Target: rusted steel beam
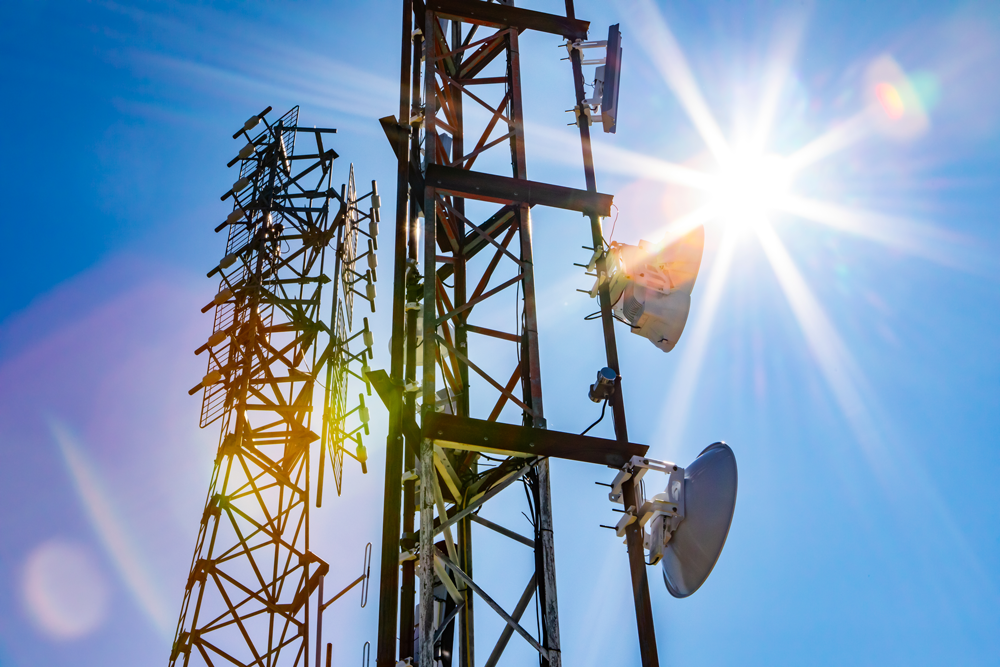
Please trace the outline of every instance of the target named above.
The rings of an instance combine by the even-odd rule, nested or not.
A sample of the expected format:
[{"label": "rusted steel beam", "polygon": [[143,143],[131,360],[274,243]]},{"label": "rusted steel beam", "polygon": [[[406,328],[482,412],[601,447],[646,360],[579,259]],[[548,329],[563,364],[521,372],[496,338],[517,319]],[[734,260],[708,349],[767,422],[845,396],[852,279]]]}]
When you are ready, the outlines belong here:
[{"label": "rusted steel beam", "polygon": [[[513,628],[509,625],[505,625],[500,637],[497,642],[484,667],[494,667],[500,658],[506,646],[513,634]],[[532,597],[536,587],[536,575],[533,575],[525,588],[512,616],[515,621],[519,621],[527,607]],[[482,521],[477,518],[476,521]]]},{"label": "rusted steel beam", "polygon": [[[414,658],[414,645],[413,641],[415,621],[414,604],[416,597],[416,564],[414,560],[408,559],[403,562],[399,592],[399,660],[404,661]],[[416,409],[415,394],[411,392],[404,398],[404,425],[411,425],[405,433],[404,460],[404,470],[415,470],[417,451],[419,447],[419,433],[414,420]],[[405,382],[410,383],[416,380],[416,326],[418,315],[417,310],[408,310],[405,317]],[[423,53],[423,39],[421,34],[411,35],[412,45],[412,63],[418,63],[411,70],[409,116],[415,115],[420,107],[420,68],[419,63]],[[408,266],[417,261],[419,243],[416,226],[417,212],[423,206],[422,197],[412,195],[409,199],[409,215],[407,223],[406,257]],[[403,501],[402,534],[414,533],[417,509],[416,482],[412,477],[403,483]],[[412,132],[409,144],[411,171],[419,176],[420,138],[418,133]],[[420,0],[414,0],[413,6],[418,25],[423,25],[424,14]],[[403,270],[404,283],[408,280],[407,270]]]},{"label": "rusted steel beam", "polygon": [[466,331],[510,341],[517,343],[521,342],[521,337],[515,334],[495,330],[483,327],[472,325],[466,325]]},{"label": "rusted steel beam", "polygon": [[[493,39],[485,43],[465,60],[459,70],[459,77],[467,84],[482,71],[498,56],[506,51],[505,43],[502,37],[505,30],[501,31],[495,34]],[[506,77],[492,77],[485,80],[475,80],[481,82],[502,83],[506,82]]]},{"label": "rusted steel beam", "polygon": [[541,205],[606,217],[610,215],[613,196],[550,184],[431,164],[426,169],[426,185],[455,195],[499,203],[523,203],[530,206]]},{"label": "rusted steel beam", "polygon": [[605,465],[620,469],[634,456],[645,456],[649,446],[632,443],[622,444],[613,440],[556,431],[531,428],[439,413],[425,415],[424,435],[443,447],[466,450],[500,453],[509,456],[545,456]]},{"label": "rusted steel beam", "polygon": [[589,26],[589,22],[506,5],[495,4],[474,0],[431,0],[425,4],[428,10],[436,12],[440,18],[456,19],[469,23],[498,28],[514,28],[532,30],[562,36],[571,40],[586,39]]},{"label": "rusted steel beam", "polygon": [[522,369],[520,363],[515,369],[510,378],[503,392],[502,392],[488,418],[488,421],[496,421],[499,417],[508,400],[508,397],[515,388],[518,381],[522,380]]},{"label": "rusted steel beam", "polygon": [[442,316],[436,323],[439,326],[459,314],[471,310],[474,306],[490,297],[519,282],[522,280],[522,274],[518,274],[500,285],[480,295],[476,294],[467,302],[462,306],[458,307]]},{"label": "rusted steel beam", "polygon": [[[517,210],[517,206],[510,204],[500,209],[482,224],[480,228],[492,237],[497,237],[509,228],[511,222]],[[466,262],[488,245],[487,241],[477,234],[472,233],[464,240],[463,257]],[[437,269],[437,275],[440,280],[445,280],[451,276],[454,270],[453,264],[447,264]]]},{"label": "rusted steel beam", "polygon": [[[380,564],[378,633],[376,644],[376,667],[389,667],[396,664],[396,646],[400,574],[398,558],[402,499],[400,491],[403,467],[405,420],[401,391],[387,391],[385,395],[380,394],[390,413],[383,506],[383,525]],[[402,10],[399,121],[391,117],[379,119],[397,157],[396,226],[394,237],[394,279],[392,325],[391,372],[397,383],[402,383],[404,368],[405,268],[408,230],[408,211],[407,182],[420,173],[409,159],[409,133],[397,123],[408,122],[410,103],[410,78],[411,72],[410,35],[412,24],[412,2],[404,0]]]}]

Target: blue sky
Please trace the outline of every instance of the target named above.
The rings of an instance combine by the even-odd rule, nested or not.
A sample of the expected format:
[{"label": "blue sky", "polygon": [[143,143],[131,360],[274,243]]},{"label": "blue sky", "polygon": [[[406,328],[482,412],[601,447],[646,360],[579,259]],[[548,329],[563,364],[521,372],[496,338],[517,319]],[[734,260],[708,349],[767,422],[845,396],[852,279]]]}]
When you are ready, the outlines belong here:
[{"label": "blue sky", "polygon": [[[677,2],[659,6],[638,2],[577,4],[597,40],[611,23],[622,23],[624,63],[618,133],[595,142],[599,189],[616,195],[615,241],[656,240],[713,198],[688,181],[726,171],[725,146],[739,149],[759,126],[769,130],[760,151],[798,162],[787,193],[766,204],[766,224],[712,218],[687,330],[670,355],[618,329],[631,438],[651,445],[650,455],[685,464],[713,440],[729,441],[740,464],[740,494],[729,542],[709,582],[690,599],[673,600],[649,569],[662,663],[729,665],[1000,664],[1000,494],[994,479],[1000,468],[1000,270],[994,257],[1000,249],[1000,6],[995,2]],[[302,123],[337,127],[340,179],[352,160],[361,180],[379,179],[386,211],[392,211],[394,163],[375,118],[396,112],[400,9],[396,3],[79,3],[12,0],[0,28],[3,136],[6,252],[0,276],[0,666],[165,664],[209,477],[217,433],[197,429],[199,402],[185,393],[205,371],[193,353],[212,327],[199,310],[216,288],[203,274],[217,262],[225,241],[211,231],[228,212],[218,198],[231,184],[232,133],[252,112],[300,104]],[[599,486],[610,471],[558,461],[552,467],[563,646],[568,665],[638,664],[624,548],[597,525],[613,519]],[[590,286],[572,263],[586,260],[589,229],[576,214],[535,210],[542,367],[549,427],[578,432],[597,417],[584,392],[601,362],[599,327],[582,320],[593,304],[575,289]],[[555,38],[526,34],[522,46],[529,177],[582,188],[579,148],[564,110],[573,106],[571,73]],[[314,517],[314,549],[334,564],[334,582],[357,577],[366,541],[377,542],[385,413],[377,407],[368,476],[348,470],[344,495]],[[375,634],[376,610],[350,602],[333,608],[337,660],[352,664]],[[476,576],[511,607],[529,561],[495,553],[483,535]],[[375,367],[386,366],[388,300],[379,297]],[[390,243],[382,244],[380,295],[389,294]],[[518,526],[520,508],[513,501],[491,517]],[[501,626],[483,616],[480,634],[488,644]],[[530,660],[530,648],[512,643],[512,657]],[[530,7],[558,13],[563,3],[539,2]]]}]

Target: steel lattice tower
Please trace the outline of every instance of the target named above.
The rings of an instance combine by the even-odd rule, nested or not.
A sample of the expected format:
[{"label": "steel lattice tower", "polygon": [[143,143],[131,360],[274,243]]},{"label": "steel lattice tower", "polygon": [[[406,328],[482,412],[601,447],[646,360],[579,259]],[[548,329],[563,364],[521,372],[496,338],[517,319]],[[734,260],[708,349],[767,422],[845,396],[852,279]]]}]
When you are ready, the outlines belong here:
[{"label": "steel lattice tower", "polygon": [[[191,393],[204,389],[201,426],[220,422],[220,443],[170,660],[174,664],[295,665],[322,664],[322,611],[342,593],[324,602],[322,585],[330,567],[310,550],[310,502],[320,505],[327,459],[340,494],[345,455],[366,466],[361,431],[368,432],[364,394],[352,409],[347,386],[352,376],[375,389],[389,409],[380,569],[377,667],[497,664],[515,634],[534,649],[542,666],[562,665],[549,462],[554,456],[618,469],[611,499],[625,506],[616,532],[626,540],[643,667],[658,666],[645,561],[642,495],[633,474],[649,448],[628,440],[601,219],[609,215],[613,197],[598,192],[590,143],[592,101],[585,97],[582,50],[613,42],[586,42],[589,24],[576,18],[571,0],[562,16],[479,0],[403,0],[399,114],[379,119],[397,159],[390,372],[369,370],[373,340],[367,321],[354,333],[353,296],[367,299],[374,313],[378,194],[356,195],[353,176],[338,192],[330,185],[335,152],[322,144],[330,130],[299,127],[296,108],[253,138],[248,134],[269,110],[251,118],[240,132],[249,143],[229,165],[241,161],[240,178],[223,198],[234,197],[234,211],[216,231],[229,228],[226,256],[210,274],[221,274],[220,293],[202,311],[216,307],[214,333],[198,353],[209,351],[209,371]],[[615,435],[614,440],[548,430],[542,404],[531,210],[538,205],[583,213],[588,229],[602,327]],[[586,190],[528,180],[521,82],[520,36],[525,30],[563,37],[570,55]],[[512,608],[505,610],[474,570],[473,523],[504,538],[509,549],[529,550],[533,573],[515,587],[522,594]],[[481,509],[519,483],[525,489],[532,534],[523,535],[480,514]],[[476,657],[476,613],[495,613],[505,622],[498,636],[477,642],[491,650]],[[322,424],[313,427],[315,385],[325,388]],[[534,600],[539,630],[530,633],[521,618]],[[509,310],[511,292],[519,294],[515,321],[490,316]],[[322,318],[323,287],[332,282],[330,318]],[[296,137],[314,140],[316,150],[295,154]],[[317,486],[311,486],[311,448],[319,449]],[[368,252],[358,253],[359,237],[368,236]],[[371,196],[371,209],[363,215],[358,203]],[[352,353],[352,342],[361,337],[365,347]]]},{"label": "steel lattice tower", "polygon": [[[220,423],[220,441],[169,664],[309,665],[312,641],[315,637],[315,664],[320,664],[324,578],[330,567],[310,550],[310,502],[322,500],[322,480],[327,458],[331,459],[339,495],[345,454],[365,462],[360,430],[367,432],[367,407],[348,408],[347,385],[349,375],[363,376],[373,345],[366,317],[363,328],[351,335],[353,293],[371,301],[374,312],[374,240],[377,229],[378,193],[357,197],[352,166],[349,183],[338,192],[331,185],[335,152],[322,142],[336,130],[298,127],[298,106],[272,124],[263,118],[271,108],[250,119],[234,137],[243,136],[249,142],[230,166],[240,161],[240,178],[222,199],[234,198],[233,213],[215,231],[229,230],[225,257],[208,276],[221,275],[219,293],[202,311],[215,308],[213,335],[196,353],[209,352],[208,372],[191,393],[204,389],[201,426]],[[313,426],[314,393],[326,368],[323,427]],[[320,448],[319,485],[310,482],[311,448]],[[333,317],[322,316],[324,286],[332,282]],[[357,253],[359,235],[368,236],[368,253]],[[352,354],[350,344],[361,335],[366,347]],[[361,273],[355,263],[367,254],[370,268]],[[369,213],[359,211],[359,201],[372,196]],[[254,137],[247,133],[263,121],[266,129]],[[313,144],[305,151],[294,152],[304,139]],[[334,258],[327,256],[330,245],[337,249]]]},{"label": "steel lattice tower", "polygon": [[[587,190],[579,190],[528,180],[521,91],[519,35],[527,29],[564,37],[569,45],[586,40],[589,23],[575,19],[571,0],[565,17],[477,0],[403,0],[400,113],[380,120],[398,159],[391,370],[369,375],[390,410],[385,486],[377,667],[394,667],[398,659],[426,666],[455,664],[451,650],[457,634],[457,665],[495,665],[515,633],[537,650],[541,665],[560,666],[561,654],[548,457],[556,456],[621,468],[648,449],[628,442],[620,378],[612,399],[615,441],[546,430],[539,360],[531,208],[538,205],[582,212],[589,220],[598,273],[605,272],[601,218],[610,214],[611,197],[597,193],[587,122],[580,122]],[[532,549],[535,573],[525,582],[503,582],[524,591],[515,607],[506,611],[474,577],[473,522],[508,538],[511,549]],[[641,527],[633,523],[626,530],[644,666],[657,665]],[[520,480],[527,487],[534,534],[524,536],[478,515],[484,505]],[[499,615],[506,624],[499,637],[486,639],[493,648],[486,659],[476,655],[475,618],[478,610]],[[619,372],[608,285],[601,285],[599,295],[608,366]],[[505,329],[480,316],[508,307],[514,289],[523,294],[523,307],[514,325]],[[570,48],[579,118],[587,118],[580,48]],[[534,598],[540,616],[537,636],[526,629],[520,618]],[[633,483],[623,485],[625,499],[641,506]]]}]

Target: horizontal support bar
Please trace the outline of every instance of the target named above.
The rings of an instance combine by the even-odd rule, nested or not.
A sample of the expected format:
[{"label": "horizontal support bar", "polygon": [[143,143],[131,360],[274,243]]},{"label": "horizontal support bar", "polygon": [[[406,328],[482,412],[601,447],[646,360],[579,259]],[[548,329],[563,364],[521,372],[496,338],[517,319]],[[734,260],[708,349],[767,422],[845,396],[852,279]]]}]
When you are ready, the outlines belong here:
[{"label": "horizontal support bar", "polygon": [[425,418],[423,433],[442,447],[473,451],[487,451],[520,457],[544,456],[605,465],[615,468],[621,468],[634,456],[644,457],[649,446],[631,443],[623,446],[614,440],[494,422],[439,413],[429,413]]},{"label": "horizontal support bar", "polygon": [[465,22],[497,28],[516,28],[520,30],[533,30],[561,36],[571,40],[586,40],[590,22],[577,19],[504,5],[488,3],[480,0],[428,0],[425,10],[437,13],[440,18],[458,19]]},{"label": "horizontal support bar", "polygon": [[280,128],[282,132],[291,131],[318,133],[337,133],[337,129],[333,128],[321,128],[297,126],[283,126]]},{"label": "horizontal support bar", "polygon": [[431,164],[426,168],[425,185],[441,191],[472,199],[502,203],[524,202],[530,206],[541,205],[608,217],[614,196],[544,183]]}]

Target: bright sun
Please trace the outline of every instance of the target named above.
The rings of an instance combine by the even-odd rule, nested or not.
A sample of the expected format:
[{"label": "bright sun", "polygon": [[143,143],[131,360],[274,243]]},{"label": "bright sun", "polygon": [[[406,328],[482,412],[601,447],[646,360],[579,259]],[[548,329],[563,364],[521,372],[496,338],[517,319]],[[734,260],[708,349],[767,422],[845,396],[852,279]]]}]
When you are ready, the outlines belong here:
[{"label": "bright sun", "polygon": [[792,180],[792,172],[786,160],[778,156],[750,150],[737,150],[725,158],[709,192],[711,204],[718,212],[719,218],[729,225],[736,227],[751,227],[755,226],[780,207],[782,200],[789,191]]}]

